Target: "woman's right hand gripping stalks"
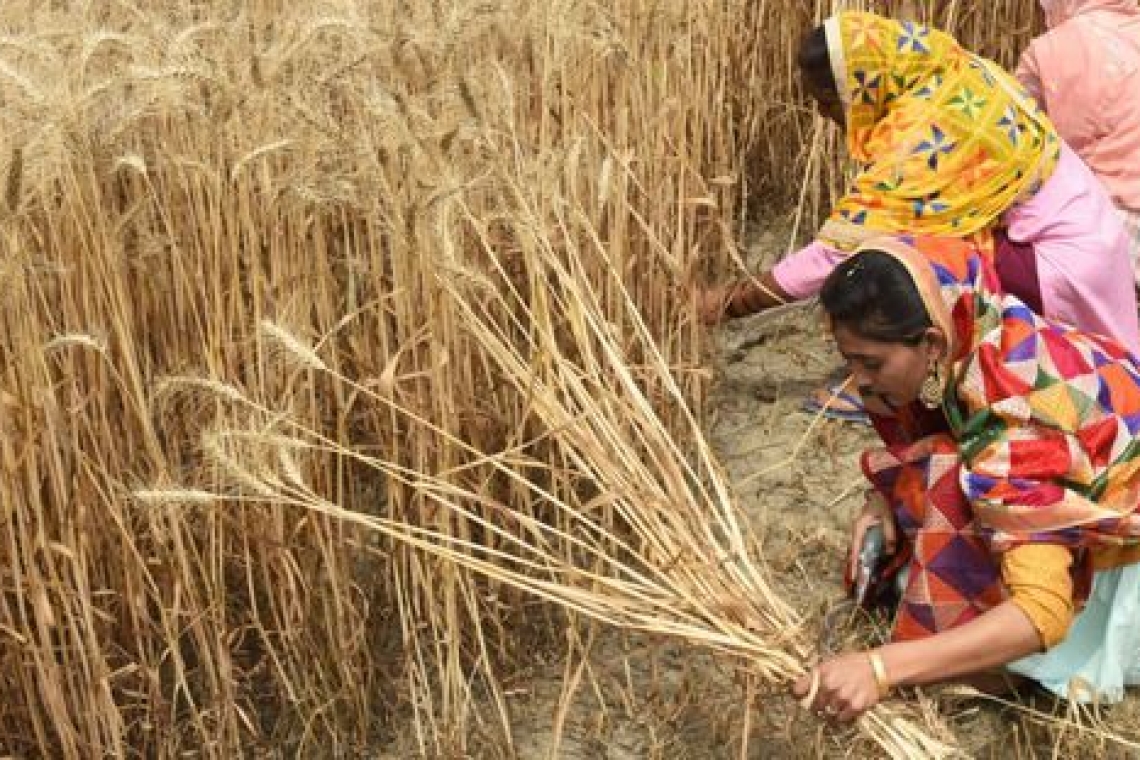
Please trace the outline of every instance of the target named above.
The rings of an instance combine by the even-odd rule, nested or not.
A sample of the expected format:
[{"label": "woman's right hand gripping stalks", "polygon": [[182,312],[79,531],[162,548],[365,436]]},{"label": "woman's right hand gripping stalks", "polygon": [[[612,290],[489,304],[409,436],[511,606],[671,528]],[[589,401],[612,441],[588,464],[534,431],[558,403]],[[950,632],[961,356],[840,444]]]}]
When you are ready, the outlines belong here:
[{"label": "woman's right hand gripping stalks", "polygon": [[884,499],[877,491],[870,490],[866,493],[863,508],[852,523],[851,540],[849,551],[847,574],[848,579],[857,579],[859,557],[865,533],[872,525],[881,525],[883,531],[886,555],[893,555],[897,547],[897,529],[893,518]]}]

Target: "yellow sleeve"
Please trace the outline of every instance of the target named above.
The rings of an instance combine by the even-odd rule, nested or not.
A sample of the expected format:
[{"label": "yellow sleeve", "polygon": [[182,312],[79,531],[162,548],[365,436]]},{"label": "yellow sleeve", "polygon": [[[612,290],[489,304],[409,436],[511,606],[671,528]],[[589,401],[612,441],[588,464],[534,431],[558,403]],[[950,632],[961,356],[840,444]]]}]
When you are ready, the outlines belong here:
[{"label": "yellow sleeve", "polygon": [[1000,560],[1003,580],[1010,593],[1010,600],[1022,610],[1037,629],[1044,649],[1052,648],[1064,639],[1074,616],[1073,587],[1069,571],[1073,560],[1072,552],[1066,547],[1049,544],[1026,544],[1005,552]]}]

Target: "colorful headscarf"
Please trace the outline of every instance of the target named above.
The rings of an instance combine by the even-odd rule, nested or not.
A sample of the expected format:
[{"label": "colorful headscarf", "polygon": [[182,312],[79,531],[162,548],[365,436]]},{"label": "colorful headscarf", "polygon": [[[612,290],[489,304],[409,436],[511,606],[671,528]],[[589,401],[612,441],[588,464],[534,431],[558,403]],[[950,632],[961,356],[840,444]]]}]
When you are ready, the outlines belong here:
[{"label": "colorful headscarf", "polygon": [[825,29],[833,72],[846,113],[847,144],[850,155],[864,166],[847,195],[839,201],[818,237],[825,243],[849,251],[871,235],[908,233],[960,237],[986,232],[1011,205],[1031,197],[1054,170],[1061,144],[1050,122],[1016,80],[991,61],[964,50],[950,35],[913,22],[893,20],[865,12],[843,12],[826,21]]},{"label": "colorful headscarf", "polygon": [[884,251],[902,261],[916,283],[933,323],[946,331],[951,343],[944,365],[946,430],[909,412],[879,428],[887,447],[865,452],[862,469],[893,507],[900,527],[911,540],[911,573],[895,624],[897,639],[917,638],[964,623],[998,603],[1004,596],[994,555],[1026,543],[1055,543],[1081,552],[1073,574],[1078,603],[1088,591],[1092,573],[1085,548],[1140,542],[1140,364],[1112,339],[1089,335],[1039,317],[1014,297],[1001,295],[993,266],[973,243],[960,239],[906,238],[868,241],[862,248]]}]

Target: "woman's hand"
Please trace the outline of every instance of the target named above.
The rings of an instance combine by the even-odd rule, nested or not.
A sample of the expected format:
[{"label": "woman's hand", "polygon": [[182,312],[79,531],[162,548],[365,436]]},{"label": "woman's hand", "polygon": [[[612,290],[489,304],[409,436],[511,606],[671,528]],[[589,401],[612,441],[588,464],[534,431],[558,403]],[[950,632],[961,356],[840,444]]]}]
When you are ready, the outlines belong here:
[{"label": "woman's hand", "polygon": [[852,524],[849,553],[848,578],[855,579],[858,573],[858,560],[864,536],[868,528],[877,524],[882,526],[886,554],[891,555],[895,553],[897,546],[897,532],[894,519],[880,494],[873,490],[867,492],[863,508]]},{"label": "woman's hand", "polygon": [[729,285],[710,287],[697,287],[695,295],[697,312],[702,322],[707,326],[714,326],[722,322],[727,318],[737,318],[760,313],[768,309],[789,303],[795,300],[778,283],[771,271],[765,271],[747,279],[738,281]]},{"label": "woman's hand", "polygon": [[[802,700],[807,696],[813,696],[811,703],[802,705],[816,712],[822,718],[846,722],[854,720],[880,701],[879,685],[872,666],[869,652],[857,652],[844,654],[824,661],[795,682],[792,688],[793,695]],[[819,680],[812,695],[813,682]]]},{"label": "woman's hand", "polygon": [[710,327],[718,325],[725,319],[729,299],[731,295],[731,288],[726,286],[716,286],[704,288],[698,288],[695,293],[697,314],[703,325]]}]

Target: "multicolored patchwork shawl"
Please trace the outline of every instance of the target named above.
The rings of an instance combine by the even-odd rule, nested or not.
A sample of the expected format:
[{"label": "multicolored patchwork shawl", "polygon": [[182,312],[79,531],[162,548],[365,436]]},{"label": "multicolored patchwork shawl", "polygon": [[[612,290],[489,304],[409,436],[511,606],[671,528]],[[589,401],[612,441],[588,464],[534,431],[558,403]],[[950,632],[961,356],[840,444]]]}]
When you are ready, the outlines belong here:
[{"label": "multicolored patchwork shawl", "polygon": [[[1080,557],[1090,547],[1140,542],[1140,363],[1113,340],[1087,334],[1037,316],[1015,297],[1001,294],[993,267],[968,240],[902,237],[869,241],[861,249],[881,250],[898,258],[912,275],[931,317],[952,339],[942,376],[946,378],[943,430],[908,423],[910,414],[877,425],[887,447],[864,453],[863,472],[892,505],[912,551],[909,580],[894,631],[897,638],[913,638],[962,624],[1004,598],[995,559],[1001,552],[1029,542],[1052,543],[1074,548]],[[1090,568],[1087,560],[1077,563],[1076,589],[1087,591]]]},{"label": "multicolored patchwork shawl", "polygon": [[901,22],[862,12],[841,12],[824,23],[833,72],[845,110],[848,152],[863,166],[848,194],[838,203],[818,236],[824,242],[849,252],[870,235],[911,233],[960,237],[986,233],[1010,206],[1031,196],[1053,172],[1061,144],[1051,123],[1017,81],[993,62],[964,50],[949,34],[911,22]]}]

